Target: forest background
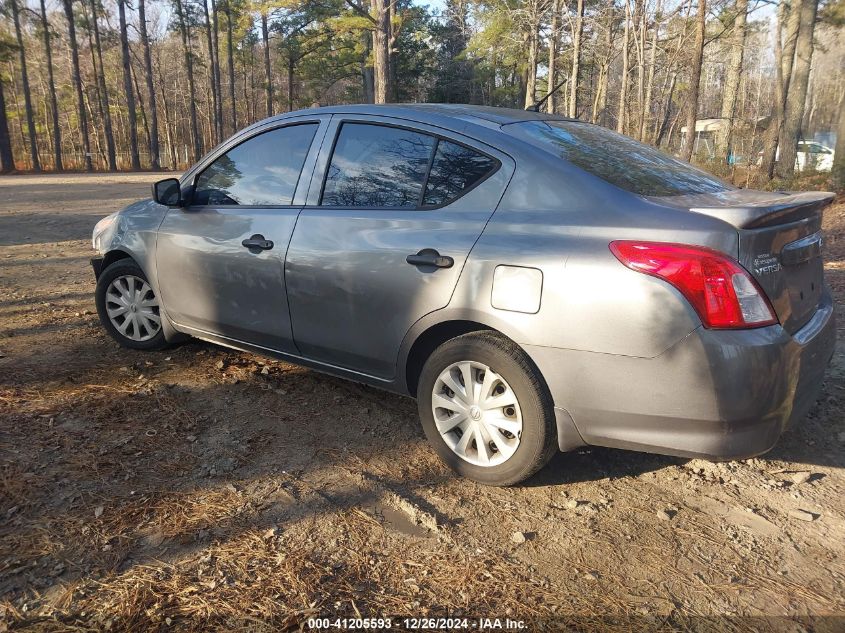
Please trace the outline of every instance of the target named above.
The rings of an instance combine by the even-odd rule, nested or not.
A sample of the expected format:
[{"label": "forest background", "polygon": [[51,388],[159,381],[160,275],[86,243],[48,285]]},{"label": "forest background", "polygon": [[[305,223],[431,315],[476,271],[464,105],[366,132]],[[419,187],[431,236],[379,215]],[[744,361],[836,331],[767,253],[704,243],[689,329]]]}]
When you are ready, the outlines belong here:
[{"label": "forest background", "polygon": [[[401,0],[3,0],[0,18],[0,171],[184,169],[237,130],[264,117],[309,106],[349,103],[422,102],[468,103],[521,108],[530,106],[558,87],[543,109],[609,127],[737,180],[737,169],[746,180],[792,179],[800,140],[813,139],[836,148],[833,184],[845,186],[845,0],[439,0],[433,5]],[[684,130],[708,129],[689,136]]]}]

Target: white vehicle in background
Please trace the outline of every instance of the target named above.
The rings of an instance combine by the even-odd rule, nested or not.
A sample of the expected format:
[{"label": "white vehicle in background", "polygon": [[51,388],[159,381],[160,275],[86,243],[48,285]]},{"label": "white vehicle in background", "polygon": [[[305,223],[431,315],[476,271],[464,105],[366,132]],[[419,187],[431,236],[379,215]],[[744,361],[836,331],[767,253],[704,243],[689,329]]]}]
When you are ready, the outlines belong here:
[{"label": "white vehicle in background", "polygon": [[807,170],[812,171],[827,172],[831,171],[833,166],[834,150],[820,143],[811,141],[800,141],[797,147],[796,168],[799,172]]},{"label": "white vehicle in background", "polygon": [[[834,150],[820,143],[813,141],[798,141],[795,169],[800,172],[807,171],[830,172],[833,166]],[[758,159],[757,164],[760,165],[762,161],[763,152],[758,152]],[[780,160],[780,152],[778,147],[776,156],[776,160]]]}]

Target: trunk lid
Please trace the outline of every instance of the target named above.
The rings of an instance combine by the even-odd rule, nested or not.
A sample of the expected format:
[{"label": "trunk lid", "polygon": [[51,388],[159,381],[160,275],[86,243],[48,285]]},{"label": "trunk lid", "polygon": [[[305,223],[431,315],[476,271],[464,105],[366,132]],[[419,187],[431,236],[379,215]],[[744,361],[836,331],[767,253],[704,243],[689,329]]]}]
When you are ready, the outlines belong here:
[{"label": "trunk lid", "polygon": [[821,227],[822,211],[834,199],[834,194],[825,192],[809,192],[795,193],[742,190],[730,190],[724,192],[659,198],[661,202],[720,219],[731,224],[737,229],[739,237],[738,260],[752,275],[765,292],[785,330],[792,334],[806,324],[815,313],[820,302],[823,284],[822,239]]}]

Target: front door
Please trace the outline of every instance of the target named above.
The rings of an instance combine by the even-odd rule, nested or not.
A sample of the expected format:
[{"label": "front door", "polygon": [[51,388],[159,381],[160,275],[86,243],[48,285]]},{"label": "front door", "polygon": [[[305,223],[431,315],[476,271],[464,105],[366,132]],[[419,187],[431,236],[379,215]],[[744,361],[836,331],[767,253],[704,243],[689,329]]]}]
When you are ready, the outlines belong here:
[{"label": "front door", "polygon": [[301,205],[294,204],[297,186],[303,166],[318,128],[318,122],[304,122],[263,131],[226,150],[195,177],[189,205],[181,209],[171,209],[159,229],[157,243],[157,271],[161,296],[169,317],[179,326],[200,335],[207,333],[280,351],[294,351],[284,279],[284,257]]},{"label": "front door", "polygon": [[422,125],[401,126],[387,118],[335,117],[326,138],[336,137],[334,144],[324,143],[307,206],[301,211],[286,258],[286,278],[295,344],[304,357],[383,378],[393,378],[400,343],[412,325],[423,316],[448,304],[467,256],[500,199],[512,170],[510,160],[454,139],[446,139]]}]

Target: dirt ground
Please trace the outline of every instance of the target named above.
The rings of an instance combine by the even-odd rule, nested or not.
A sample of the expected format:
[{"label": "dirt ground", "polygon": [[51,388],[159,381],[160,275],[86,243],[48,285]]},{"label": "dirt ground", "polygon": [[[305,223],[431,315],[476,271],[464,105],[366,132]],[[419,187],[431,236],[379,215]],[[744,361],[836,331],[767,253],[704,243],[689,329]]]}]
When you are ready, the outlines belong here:
[{"label": "dirt ground", "polygon": [[[283,363],[194,341],[156,354],[122,350],[103,333],[94,310],[90,234],[96,219],[148,193],[155,174],[126,175],[17,176],[0,179],[0,628],[52,630],[246,628],[256,630],[308,627],[309,616],[393,618],[393,628],[403,627],[402,617],[453,616],[525,619],[529,627],[600,629],[844,631],[845,620],[845,347],[840,343],[821,398],[805,421],[791,428],[772,452],[758,459],[718,464],[596,448],[557,456],[545,470],[521,487],[490,489],[453,477],[425,444],[413,401]],[[826,213],[828,278],[836,293],[841,342],[845,340],[845,201]]]}]

